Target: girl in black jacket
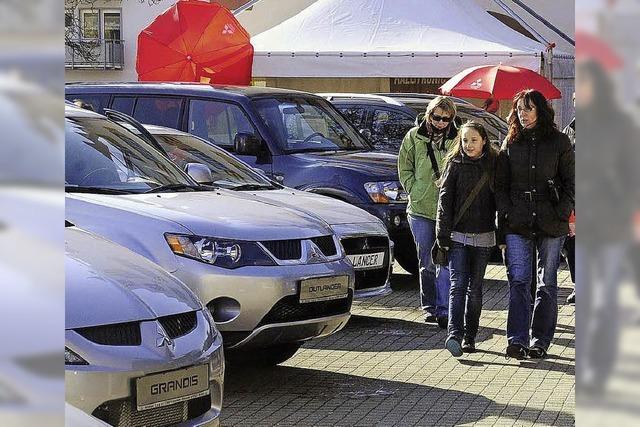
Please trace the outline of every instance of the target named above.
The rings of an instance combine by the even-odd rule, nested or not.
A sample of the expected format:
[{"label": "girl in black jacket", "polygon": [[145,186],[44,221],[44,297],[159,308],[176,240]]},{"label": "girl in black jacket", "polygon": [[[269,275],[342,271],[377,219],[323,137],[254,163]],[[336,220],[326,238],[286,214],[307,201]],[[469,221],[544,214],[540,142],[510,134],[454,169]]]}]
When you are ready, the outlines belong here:
[{"label": "girl in black jacket", "polygon": [[497,150],[491,146],[486,130],[480,123],[468,122],[461,126],[457,139],[445,160],[446,166],[440,191],[436,224],[436,234],[439,246],[448,250],[451,285],[450,289],[448,335],[445,346],[453,356],[458,357],[464,352],[474,352],[482,306],[482,290],[485,271],[493,248],[496,244],[495,226],[496,206],[493,189],[493,180],[497,154]]}]

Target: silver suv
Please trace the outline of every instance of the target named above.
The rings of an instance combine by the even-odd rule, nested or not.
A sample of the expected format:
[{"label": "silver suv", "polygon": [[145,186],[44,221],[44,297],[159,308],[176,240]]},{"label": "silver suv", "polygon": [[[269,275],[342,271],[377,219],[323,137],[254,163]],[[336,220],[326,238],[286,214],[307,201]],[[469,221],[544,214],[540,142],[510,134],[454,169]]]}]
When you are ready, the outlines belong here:
[{"label": "silver suv", "polygon": [[[250,351],[259,361],[269,364],[279,363],[291,357],[305,340],[328,335],[340,330],[348,322],[353,297],[354,271],[339,241],[328,224],[304,212],[257,199],[251,195],[214,187],[201,186],[150,145],[123,127],[95,113],[66,106],[66,217],[79,227],[106,237],[148,258],[175,275],[191,288],[211,312],[228,349],[260,348],[260,352]],[[194,175],[209,171],[204,165],[193,163],[187,168]]]}]

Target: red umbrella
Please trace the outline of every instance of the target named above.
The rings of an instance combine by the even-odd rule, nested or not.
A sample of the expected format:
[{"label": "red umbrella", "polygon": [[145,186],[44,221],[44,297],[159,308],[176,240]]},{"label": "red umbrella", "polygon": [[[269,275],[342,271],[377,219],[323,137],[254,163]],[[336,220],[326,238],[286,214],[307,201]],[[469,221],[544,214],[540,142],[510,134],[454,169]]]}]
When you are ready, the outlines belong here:
[{"label": "red umbrella", "polygon": [[483,99],[492,98],[496,100],[512,99],[519,91],[526,89],[534,89],[539,91],[548,99],[561,98],[561,92],[545,78],[539,74],[526,68],[501,65],[486,65],[468,68],[457,74],[439,88],[442,94],[466,98],[478,98]]},{"label": "red umbrella", "polygon": [[250,36],[227,9],[216,3],[210,3],[197,0],[183,0],[178,2],[156,18],[152,23],[139,34],[136,69],[139,81],[180,81],[246,85],[250,83],[253,58],[253,47],[250,43]]},{"label": "red umbrella", "polygon": [[622,67],[624,62],[622,60],[609,44],[592,34],[582,31],[576,31],[575,37],[576,47],[576,60],[593,60],[599,63],[606,71],[613,71]]}]

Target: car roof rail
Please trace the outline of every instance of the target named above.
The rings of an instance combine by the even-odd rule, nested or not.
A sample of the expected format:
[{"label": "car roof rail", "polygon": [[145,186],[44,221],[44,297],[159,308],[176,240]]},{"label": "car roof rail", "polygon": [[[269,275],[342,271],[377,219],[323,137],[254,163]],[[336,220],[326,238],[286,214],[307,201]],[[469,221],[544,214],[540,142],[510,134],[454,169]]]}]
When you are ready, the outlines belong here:
[{"label": "car roof rail", "polygon": [[168,155],[166,151],[158,141],[143,125],[132,117],[126,114],[116,110],[105,108],[104,111],[107,118],[119,126],[126,128],[122,123],[123,122],[132,127],[141,134],[139,136],[140,137],[163,155],[168,158]]},{"label": "car roof rail", "polygon": [[398,106],[405,106],[402,102],[396,100],[390,97],[374,94],[348,93],[318,93],[315,95],[321,96],[330,101],[338,99],[350,99],[371,100],[380,101],[385,103]]},{"label": "car roof rail", "polygon": [[[393,98],[421,99],[428,98],[434,98],[441,95],[440,94],[426,93],[408,93],[397,92],[393,93],[376,93],[375,95],[383,96]],[[472,103],[461,98],[453,96],[447,96],[457,102],[463,104],[474,105]]]}]

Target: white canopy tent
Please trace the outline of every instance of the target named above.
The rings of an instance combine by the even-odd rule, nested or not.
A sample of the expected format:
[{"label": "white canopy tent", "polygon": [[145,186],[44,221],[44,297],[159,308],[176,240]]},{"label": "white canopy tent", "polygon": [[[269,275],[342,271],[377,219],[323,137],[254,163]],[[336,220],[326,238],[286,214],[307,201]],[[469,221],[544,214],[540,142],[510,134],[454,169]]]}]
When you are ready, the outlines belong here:
[{"label": "white canopy tent", "polygon": [[276,26],[251,38],[255,50],[253,75],[263,77],[450,77],[465,68],[477,65],[502,63],[508,65],[521,66],[538,71],[545,47],[498,22],[475,2],[470,0],[318,0],[299,13]]}]

